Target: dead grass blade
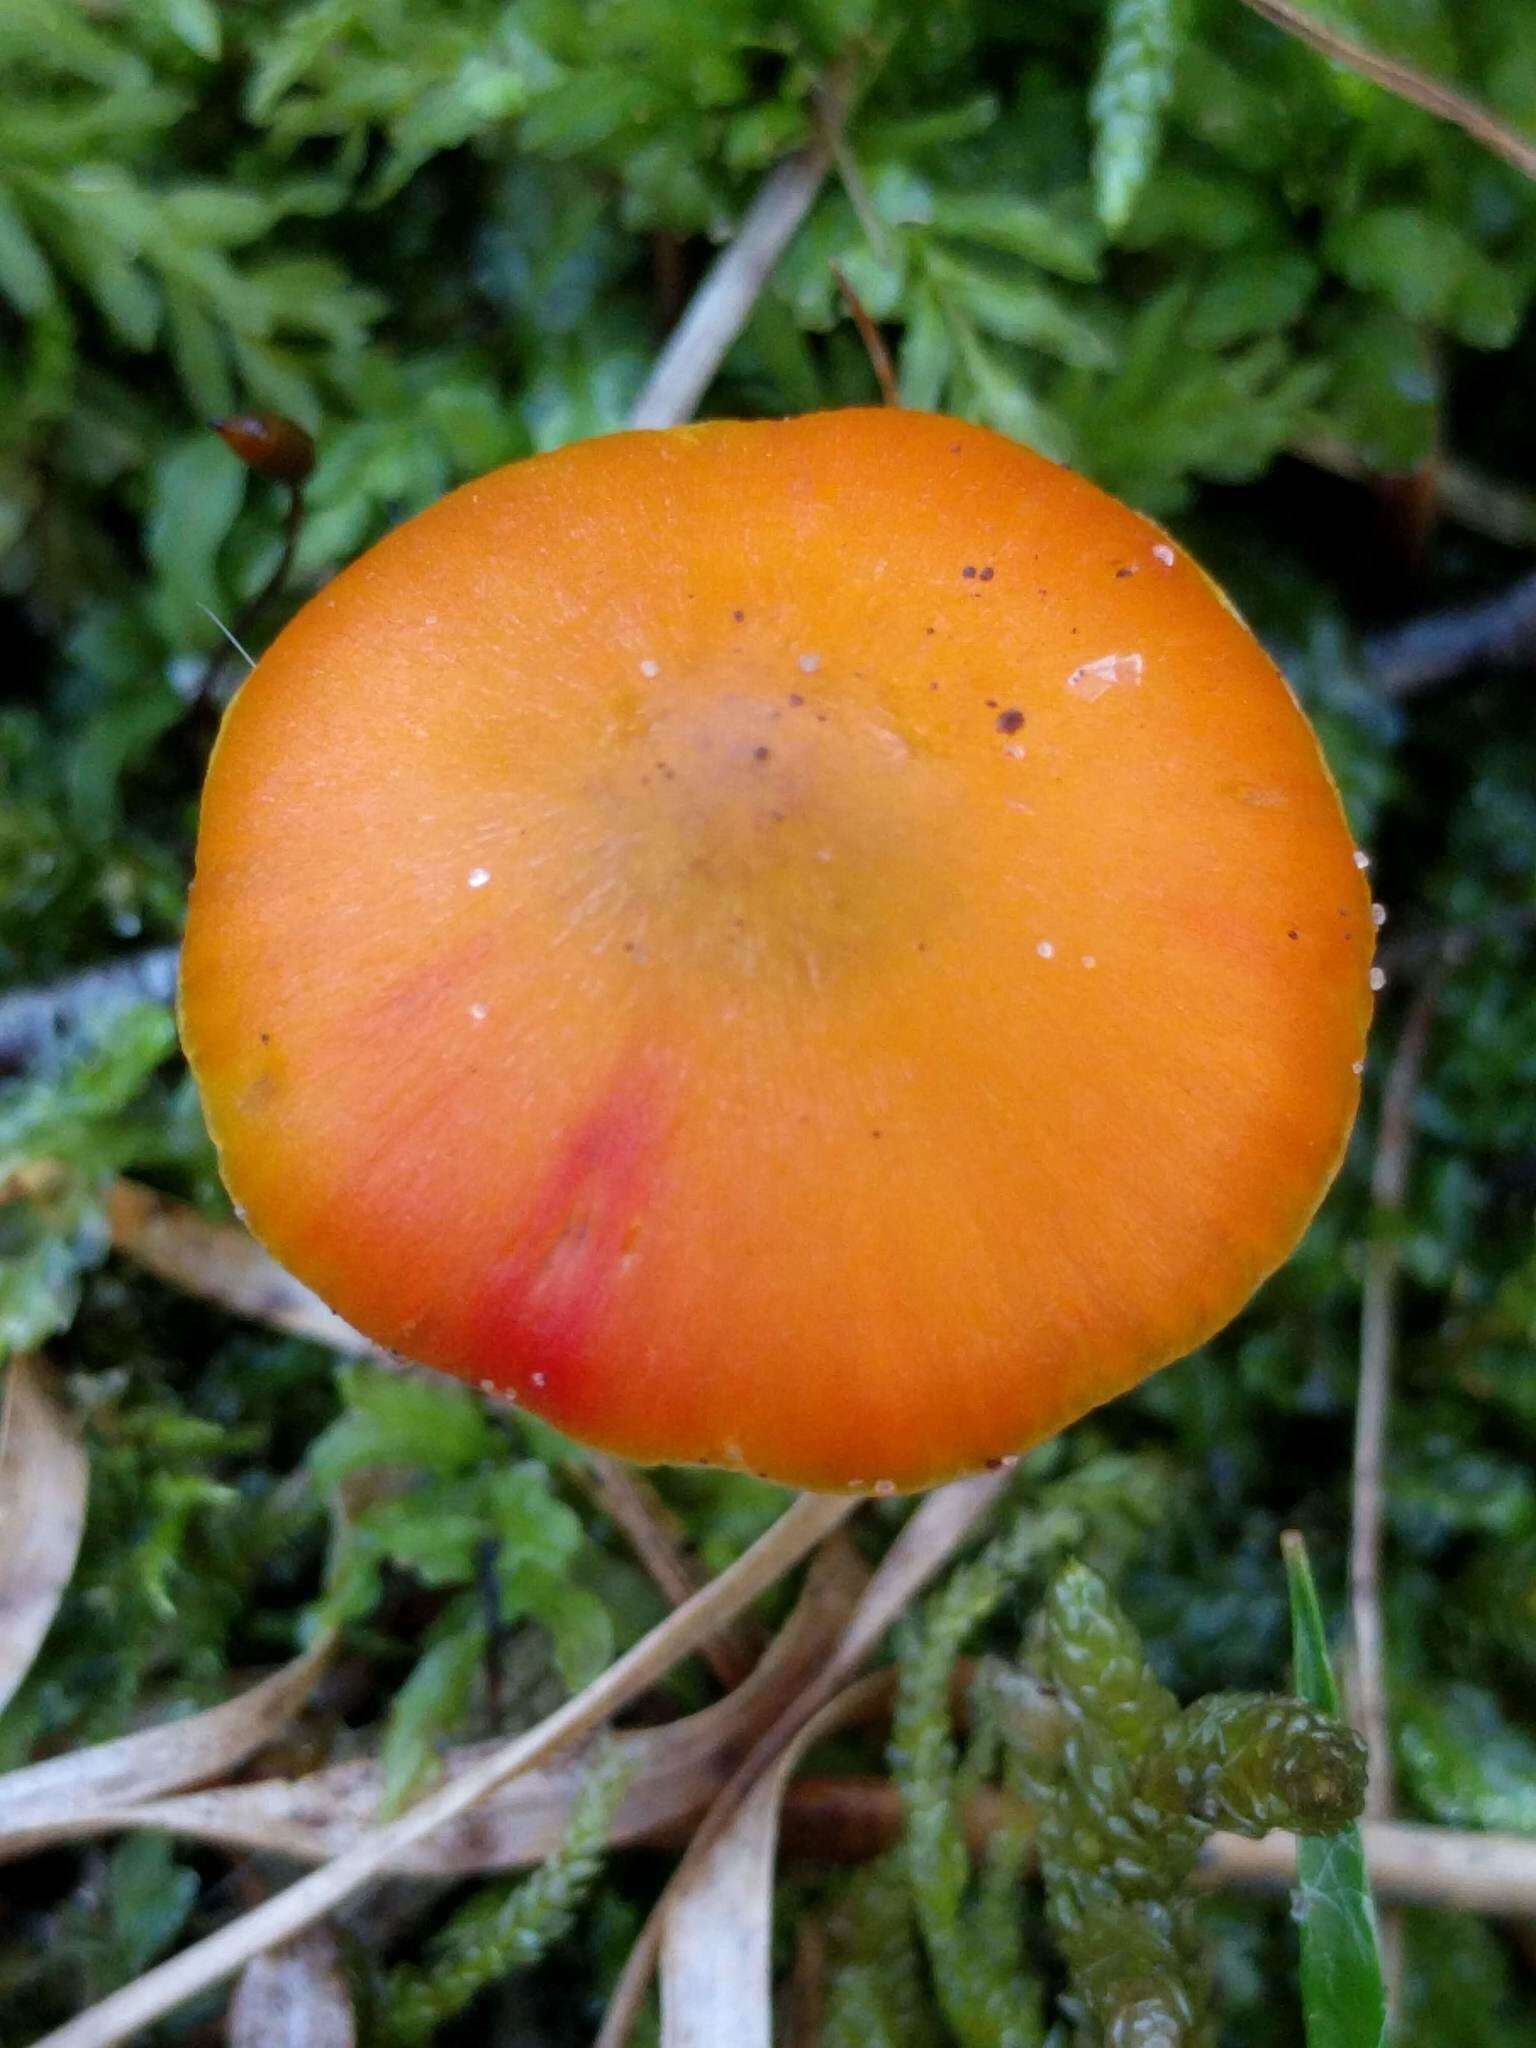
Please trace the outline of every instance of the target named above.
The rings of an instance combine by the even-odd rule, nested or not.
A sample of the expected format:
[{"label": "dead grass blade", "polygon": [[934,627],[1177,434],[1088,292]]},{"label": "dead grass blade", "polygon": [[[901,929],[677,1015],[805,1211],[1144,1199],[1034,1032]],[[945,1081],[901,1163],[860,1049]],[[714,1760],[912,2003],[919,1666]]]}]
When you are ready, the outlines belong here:
[{"label": "dead grass blade", "polygon": [[114,1817],[120,1808],[220,1776],[244,1760],[284,1728],[309,1695],[335,1644],[328,1632],[307,1651],[244,1692],[206,1711],[0,1775],[0,1862],[55,1841],[100,1832],[119,1824]]},{"label": "dead grass blade", "polygon": [[245,1967],[230,2004],[227,2021],[227,2048],[355,2048],[357,2036],[352,2004],[334,1938],[324,1926],[315,1926],[281,1948],[256,1958]]},{"label": "dead grass blade", "polygon": [[347,1851],[256,1908],[158,1966],[45,2037],[35,2048],[108,2048],[136,2037],[161,2016],[240,1969],[249,1959],[289,1940],[396,1863],[402,1854],[467,1812],[502,1784],[591,1732],[711,1636],[813,1549],[857,1504],[853,1498],[801,1495],[751,1549],[609,1667],[599,1679],[533,1729],[508,1741],[390,1823],[372,1830]]},{"label": "dead grass blade", "polygon": [[844,1688],[803,1726],[746,1795],[723,1828],[680,1879],[665,1914],[660,1957],[662,2048],[773,2048],[773,2021],[770,1959],[773,1883],[782,1802],[795,1767],[814,1743],[875,1708],[891,1690],[889,1673],[877,1672]]},{"label": "dead grass blade", "polygon": [[0,1419],[0,1711],[9,1702],[37,1656],[72,1575],[83,1529],[88,1483],[88,1462],[73,1425],[50,1391],[43,1365],[32,1356],[18,1355],[10,1361]]},{"label": "dead grass blade", "polygon": [[703,1821],[669,1886],[635,1942],[613,1994],[594,2048],[623,2048],[635,2024],[659,1951],[663,1924],[671,1901],[755,1784],[804,1724],[831,1700],[861,1666],[896,1619],[989,1512],[1009,1483],[1011,1475],[1003,1470],[956,1481],[929,1495],[912,1516],[876,1571],[831,1656],[744,1761]]},{"label": "dead grass blade", "polygon": [[[631,1784],[610,1834],[615,1845],[667,1835],[709,1807],[744,1754],[820,1667],[847,1622],[867,1576],[850,1545],[835,1539],[813,1566],[800,1601],[756,1671],[733,1693],[697,1713],[666,1725],[619,1734],[612,1745]],[[228,1848],[281,1855],[314,1865],[346,1852],[371,1835],[384,1781],[372,1759],[329,1767],[296,1779],[267,1779],[173,1797],[69,1806],[55,1799],[47,1827],[29,1826],[14,1845],[0,1834],[0,1854],[125,1828],[159,1830]],[[572,1803],[588,1767],[584,1758],[570,1757],[527,1771],[386,1866],[402,1874],[445,1877],[514,1869],[542,1861],[563,1841]],[[494,1747],[483,1744],[450,1751],[444,1763],[449,1781],[478,1766]]]},{"label": "dead grass blade", "polygon": [[351,1355],[375,1355],[377,1349],[271,1258],[241,1226],[209,1222],[188,1205],[128,1179],[118,1179],[111,1188],[107,1203],[108,1224],[114,1248],[169,1284],[236,1314]]}]

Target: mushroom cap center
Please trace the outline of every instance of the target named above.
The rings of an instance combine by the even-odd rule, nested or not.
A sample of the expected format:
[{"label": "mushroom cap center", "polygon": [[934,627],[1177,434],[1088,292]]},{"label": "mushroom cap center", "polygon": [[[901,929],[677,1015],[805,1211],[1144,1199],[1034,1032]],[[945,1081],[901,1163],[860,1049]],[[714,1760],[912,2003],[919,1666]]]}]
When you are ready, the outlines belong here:
[{"label": "mushroom cap center", "polygon": [[869,971],[933,926],[943,893],[941,869],[932,858],[947,796],[941,763],[918,752],[884,711],[806,692],[733,691],[663,693],[635,713],[589,791],[595,814],[593,887],[613,891],[625,950],[706,975],[777,977],[816,988],[838,975]]}]

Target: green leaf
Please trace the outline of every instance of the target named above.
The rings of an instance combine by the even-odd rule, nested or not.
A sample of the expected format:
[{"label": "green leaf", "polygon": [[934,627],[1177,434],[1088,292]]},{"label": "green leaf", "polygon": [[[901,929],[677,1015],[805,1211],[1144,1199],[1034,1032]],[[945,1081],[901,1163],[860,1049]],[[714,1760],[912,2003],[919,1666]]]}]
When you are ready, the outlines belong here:
[{"label": "green leaf", "polygon": [[391,1817],[426,1785],[434,1774],[437,1744],[452,1735],[462,1720],[487,1639],[483,1625],[474,1623],[454,1629],[424,1652],[392,1702],[380,1754],[383,1777],[379,1818]]},{"label": "green leaf", "polygon": [[996,337],[1039,350],[1075,367],[1106,370],[1114,361],[1114,350],[1101,322],[1088,311],[1072,303],[1060,290],[1023,271],[1004,272],[975,264],[936,249],[929,252],[926,268],[938,292],[956,299],[974,324]]},{"label": "green leaf", "polygon": [[112,1952],[111,1973],[115,1982],[126,1982],[140,1973],[170,1946],[186,1923],[200,1886],[196,1871],[176,1863],[174,1847],[166,1838],[149,1833],[130,1836],[112,1849],[106,1872],[108,1908]]},{"label": "green leaf", "polygon": [[419,1373],[354,1363],[340,1368],[337,1377],[345,1406],[342,1415],[311,1445],[307,1462],[320,1485],[330,1487],[351,1471],[395,1467],[449,1476],[471,1470],[494,1453],[499,1441],[482,1402],[465,1389],[445,1379],[430,1379]]},{"label": "green leaf", "polygon": [[162,600],[167,630],[175,635],[206,639],[206,623],[198,618],[200,607],[218,608],[217,556],[243,504],[248,473],[215,436],[205,432],[176,444],[157,464],[151,482],[151,495],[146,531],[146,548],[162,580]]},{"label": "green leaf", "polygon": [[1035,397],[1006,359],[983,343],[969,323],[951,319],[966,391],[966,406],[977,418],[1056,460],[1066,460],[1070,436],[1061,420]]},{"label": "green leaf", "polygon": [[1357,289],[1380,291],[1407,319],[1443,322],[1473,346],[1493,348],[1505,346],[1513,336],[1528,289],[1515,266],[1495,260],[1478,247],[1460,225],[1423,206],[1398,205],[1348,213],[1334,223],[1323,241],[1327,261]]},{"label": "green leaf", "polygon": [[1047,206],[1005,194],[971,193],[936,194],[929,209],[929,222],[936,232],[1017,256],[1070,280],[1092,282],[1098,275],[1101,238],[1091,221],[1077,216],[1059,203]]},{"label": "green leaf", "polygon": [[1289,326],[1303,312],[1319,281],[1319,267],[1302,251],[1281,249],[1228,258],[1192,301],[1184,333],[1188,345],[1203,350],[1216,350]]},{"label": "green leaf", "polygon": [[0,13],[0,73],[14,63],[82,79],[104,88],[129,88],[142,82],[145,75],[142,60],[105,32],[94,27],[82,11],[67,0],[8,0]]},{"label": "green leaf", "polygon": [[[1383,2048],[1387,2032],[1387,2014],[1372,1902],[1360,1829],[1354,1824],[1329,1838],[1305,1838],[1298,1842],[1297,1914],[1300,1927],[1300,1975],[1308,2048]],[[1336,1716],[1339,1698],[1328,1655],[1322,1616],[1303,1538],[1292,1532],[1282,1540],[1291,1607],[1295,1690],[1300,1697]]]},{"label": "green leaf", "polygon": [[950,330],[936,295],[926,285],[913,292],[899,357],[899,381],[902,404],[915,409],[934,410],[938,407],[952,368],[954,353]]},{"label": "green leaf", "polygon": [[24,315],[36,315],[50,299],[54,290],[53,277],[45,256],[23,217],[0,191],[0,289]]},{"label": "green leaf", "polygon": [[1446,1686],[1440,1694],[1415,1698],[1404,1714],[1401,1743],[1404,1776],[1415,1796],[1436,1820],[1454,1827],[1536,1834],[1536,1734],[1508,1719],[1492,1692],[1461,1682]]},{"label": "green leaf", "polygon": [[175,1025],[166,1010],[154,1004],[136,1004],[98,1022],[95,1043],[60,1074],[9,1088],[0,1100],[0,1180],[34,1158],[50,1158],[89,1174],[108,1173],[120,1163],[113,1123],[134,1102],[152,1073],[176,1050]]},{"label": "green leaf", "polygon": [[1161,139],[1164,108],[1172,92],[1178,47],[1175,17],[1176,0],[1111,0],[1100,66],[1089,97],[1089,114],[1094,130],[1093,177],[1098,217],[1112,236],[1125,226],[1153,167]]},{"label": "green leaf", "polygon": [[222,42],[221,24],[213,0],[137,0],[140,9],[195,54],[212,63],[219,55]]},{"label": "green leaf", "polygon": [[539,1622],[548,1632],[557,1670],[569,1691],[576,1692],[596,1678],[612,1659],[615,1639],[613,1618],[599,1596],[571,1582],[569,1577],[542,1564],[513,1556],[501,1574],[503,1612],[508,1619],[525,1618]]},{"label": "green leaf", "polygon": [[82,1274],[100,1263],[110,1247],[105,1219],[95,1204],[78,1205],[72,1227],[29,1206],[12,1203],[0,1215],[0,1363],[19,1352],[30,1351],[70,1326],[78,1309]]}]

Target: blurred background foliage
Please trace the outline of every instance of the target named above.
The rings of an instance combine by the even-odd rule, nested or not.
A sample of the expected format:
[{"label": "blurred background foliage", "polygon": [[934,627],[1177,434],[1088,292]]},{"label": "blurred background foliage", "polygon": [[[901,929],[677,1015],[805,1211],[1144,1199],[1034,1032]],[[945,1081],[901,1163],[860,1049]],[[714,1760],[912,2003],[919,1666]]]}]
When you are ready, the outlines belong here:
[{"label": "blurred background foliage", "polygon": [[[1387,904],[1404,972],[1446,930],[1468,938],[1444,997],[1416,1115],[1419,1154],[1405,1213],[1373,1218],[1366,1184],[1380,1075],[1404,999],[1388,990],[1356,1151],[1302,1252],[1216,1345],[1070,1433],[1055,1466],[1123,1472],[1091,1528],[1160,1679],[1180,1694],[1281,1684],[1288,1640],[1279,1529],[1305,1529],[1325,1588],[1340,1594],[1363,1254],[1387,1230],[1403,1261],[1401,1386],[1392,1421],[1388,1612],[1403,1802],[1421,1819],[1536,1833],[1536,992],[1525,913],[1536,903],[1536,754],[1527,675],[1484,667],[1401,703],[1383,694],[1361,639],[1382,621],[1502,584],[1525,564],[1507,543],[1424,514],[1453,463],[1519,488],[1536,473],[1536,188],[1460,134],[1283,36],[1230,0],[319,0],[5,0],[0,47],[0,984],[24,987],[178,934],[207,732],[188,706],[221,631],[263,586],[282,547],[283,493],[243,471],[203,422],[238,405],[278,408],[316,432],[320,451],[289,596],[252,625],[264,643],[289,607],[391,523],[496,462],[619,425],[686,294],[771,163],[812,134],[818,81],[845,66],[852,102],[834,173],[710,392],[710,411],[782,412],[875,399],[876,383],[832,277],[838,265],[890,339],[905,401],[963,412],[1071,462],[1177,527],[1271,642],[1318,723]],[[383,1745],[395,1801],[429,1781],[441,1742],[539,1712],[657,1618],[659,1599],[579,1486],[576,1453],[529,1425],[236,1324],[110,1258],[103,1195],[125,1168],[218,1212],[223,1199],[164,1011],[116,1009],[0,1098],[0,1345],[49,1345],[86,1424],[94,1477],[85,1551],[59,1625],[0,1729],[0,1766],[223,1696],[233,1672],[273,1662],[322,1616],[344,1625],[347,1656],[304,1731],[295,1766]],[[0,2038],[24,2040],[230,1909],[225,1867],[214,1854],[143,1840],[40,1859],[0,1902]],[[1317,16],[1474,93],[1511,125],[1536,134],[1536,43],[1528,0],[1330,0]],[[1466,1915],[1412,1916],[1404,2043],[1536,2038],[1531,1945]],[[648,1858],[607,1867],[554,1958],[496,1992],[500,2039],[582,2042],[658,1876]],[[1266,2048],[1298,2041],[1292,1938],[1280,1907],[1228,1899],[1208,1909],[1225,2040]],[[667,1473],[659,1484],[712,1568],[764,1527],[781,1496],[744,1478]],[[840,1970],[892,1923],[877,1882],[795,1877],[780,1915],[828,1914]],[[944,2041],[938,2009],[921,1997],[867,2042]],[[904,1510],[876,1504],[864,1540],[883,1542]],[[431,1917],[395,1936],[395,1967],[415,1956]]]}]

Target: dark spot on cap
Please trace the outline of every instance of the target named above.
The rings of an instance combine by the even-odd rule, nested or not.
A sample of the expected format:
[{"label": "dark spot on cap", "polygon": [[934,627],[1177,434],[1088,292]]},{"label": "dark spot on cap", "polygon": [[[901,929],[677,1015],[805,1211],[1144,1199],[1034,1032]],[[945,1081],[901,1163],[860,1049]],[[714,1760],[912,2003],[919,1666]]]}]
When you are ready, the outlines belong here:
[{"label": "dark spot on cap", "polygon": [[1128,578],[1136,573],[1136,567],[1133,563],[1117,567],[1115,574],[1116,578],[1121,579]]},{"label": "dark spot on cap", "polygon": [[1010,734],[1016,732],[1023,726],[1025,719],[1023,711],[1015,707],[1002,711],[996,720],[996,727],[999,732]]},{"label": "dark spot on cap", "polygon": [[992,581],[996,570],[991,566],[981,568],[979,580],[985,582]]},{"label": "dark spot on cap", "polygon": [[271,1041],[271,1034],[266,1031],[262,1031],[259,1035],[261,1045],[268,1045]]},{"label": "dark spot on cap", "polygon": [[740,609],[735,609],[732,614],[733,620],[738,623],[744,622],[745,616],[744,610]]},{"label": "dark spot on cap", "polygon": [[1288,930],[1288,938],[1293,941],[1299,939],[1299,932],[1295,929]]},{"label": "dark spot on cap", "polygon": [[766,761],[771,757],[769,748],[765,745],[760,745],[754,749],[754,758],[760,762]]},{"label": "dark spot on cap", "polygon": [[793,707],[800,707],[805,703],[805,699],[803,695],[799,693],[790,693],[788,700],[789,705]]},{"label": "dark spot on cap", "polygon": [[968,565],[963,568],[962,573],[963,578],[968,579],[974,579],[977,575],[977,568],[973,565]]}]

